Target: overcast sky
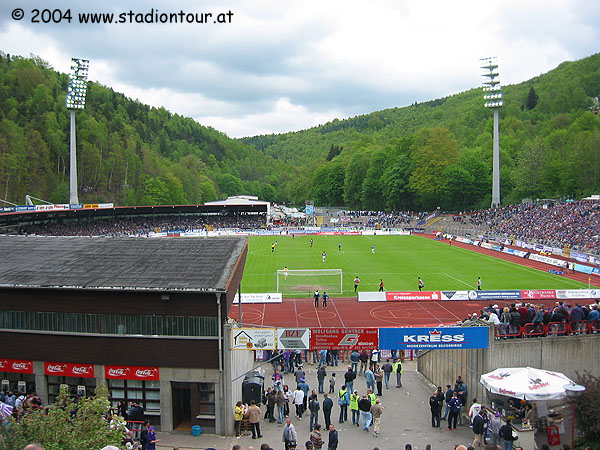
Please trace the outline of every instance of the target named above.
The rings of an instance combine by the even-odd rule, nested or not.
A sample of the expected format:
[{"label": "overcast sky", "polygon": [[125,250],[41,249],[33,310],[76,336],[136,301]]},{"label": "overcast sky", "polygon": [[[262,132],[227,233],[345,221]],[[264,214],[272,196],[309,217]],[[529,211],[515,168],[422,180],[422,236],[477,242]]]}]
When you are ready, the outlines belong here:
[{"label": "overcast sky", "polygon": [[[36,54],[64,73],[69,71],[71,56],[90,59],[90,78],[152,106],[162,106],[174,113],[195,118],[201,124],[213,127],[233,137],[294,131],[361,114],[454,94],[480,85],[479,57],[498,56],[502,84],[518,83],[556,67],[562,61],[582,58],[600,51],[600,2],[593,0],[516,0],[494,1],[400,0],[318,0],[142,1],[108,0],[103,2],[3,0],[0,6],[0,51],[25,56]],[[79,13],[101,12],[119,14],[147,14],[153,9],[159,13],[212,13],[206,24],[79,24]],[[42,24],[49,17],[39,13],[39,23],[32,23],[35,8],[71,9],[72,23]],[[231,23],[214,23],[219,13],[232,12]],[[20,21],[12,18],[14,9],[21,8],[25,14]]]}]

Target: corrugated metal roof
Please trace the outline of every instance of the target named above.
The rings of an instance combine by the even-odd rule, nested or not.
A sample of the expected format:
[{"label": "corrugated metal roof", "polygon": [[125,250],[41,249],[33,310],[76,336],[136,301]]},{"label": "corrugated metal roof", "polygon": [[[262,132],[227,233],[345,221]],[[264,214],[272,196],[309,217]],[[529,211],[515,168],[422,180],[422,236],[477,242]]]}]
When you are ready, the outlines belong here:
[{"label": "corrugated metal roof", "polygon": [[239,237],[223,238],[165,238],[159,239],[137,238],[78,237],[0,236],[0,287],[21,287],[107,289],[223,292],[247,240]]}]

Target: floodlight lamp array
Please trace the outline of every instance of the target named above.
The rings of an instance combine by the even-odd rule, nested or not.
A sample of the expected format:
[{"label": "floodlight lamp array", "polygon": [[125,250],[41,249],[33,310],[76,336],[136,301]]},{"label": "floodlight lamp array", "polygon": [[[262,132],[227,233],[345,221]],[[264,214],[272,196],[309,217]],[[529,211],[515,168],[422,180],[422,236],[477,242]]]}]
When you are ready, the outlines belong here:
[{"label": "floodlight lamp array", "polygon": [[483,96],[485,100],[495,100],[490,102],[488,101],[483,105],[487,108],[498,108],[503,106],[502,96],[503,96],[499,78],[499,72],[497,71],[498,65],[496,61],[496,57],[490,57],[486,58],[481,58],[484,64],[480,67],[485,70],[482,76],[487,78],[487,80],[483,82],[484,87],[483,88],[484,92],[489,93]]},{"label": "floodlight lamp array", "polygon": [[74,58],[72,60],[71,71],[69,77],[70,78],[66,100],[66,105],[67,109],[83,109],[85,105],[89,60]]}]

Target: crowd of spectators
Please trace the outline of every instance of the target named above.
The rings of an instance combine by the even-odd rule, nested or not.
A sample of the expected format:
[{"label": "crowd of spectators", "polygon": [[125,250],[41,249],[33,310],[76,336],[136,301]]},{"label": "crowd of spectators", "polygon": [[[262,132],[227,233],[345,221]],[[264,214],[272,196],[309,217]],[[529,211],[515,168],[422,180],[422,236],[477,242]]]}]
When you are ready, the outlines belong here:
[{"label": "crowd of spectators", "polygon": [[562,247],[569,243],[572,249],[587,252],[600,253],[600,202],[578,201],[570,202],[549,202],[537,205],[529,204],[514,205],[495,209],[488,209],[466,214],[455,216],[455,220],[479,226],[487,226],[492,233],[507,237],[513,237],[517,240],[557,247]]},{"label": "crowd of spectators", "polygon": [[245,230],[262,228],[266,223],[266,217],[262,215],[213,215],[197,216],[151,216],[132,218],[117,218],[109,220],[100,220],[88,222],[77,222],[61,224],[51,223],[24,227],[19,231],[23,234],[30,234],[52,236],[147,236],[151,233],[156,232],[183,231],[204,231],[210,227],[215,230],[226,229],[236,229]]},{"label": "crowd of spectators", "polygon": [[374,227],[379,224],[382,228],[399,228],[406,225],[410,225],[413,222],[417,222],[422,220],[429,216],[432,213],[426,212],[400,211],[385,212],[380,211],[352,210],[354,211],[347,211],[345,215],[355,218],[364,218],[366,227]]},{"label": "crowd of spectators", "polygon": [[479,321],[483,321],[492,324],[497,327],[510,327],[510,330],[520,330],[520,328],[528,324],[537,324],[546,326],[550,323],[572,323],[582,321],[594,322],[600,318],[600,300],[596,299],[594,304],[586,305],[575,302],[574,305],[565,303],[561,301],[557,301],[554,307],[546,307],[540,304],[536,305],[532,303],[517,303],[507,304],[501,307],[497,304],[490,304],[485,308],[473,313],[464,319],[461,323],[465,325]]}]

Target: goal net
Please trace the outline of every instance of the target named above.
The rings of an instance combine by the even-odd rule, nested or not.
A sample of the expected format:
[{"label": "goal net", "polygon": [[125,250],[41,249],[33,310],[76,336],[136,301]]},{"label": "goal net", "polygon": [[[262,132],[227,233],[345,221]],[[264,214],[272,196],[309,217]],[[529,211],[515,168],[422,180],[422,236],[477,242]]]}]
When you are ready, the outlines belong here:
[{"label": "goal net", "polygon": [[342,294],[343,290],[343,274],[342,269],[315,269],[313,270],[277,270],[277,292],[285,294],[287,293],[292,294],[292,293],[301,294],[312,293],[318,289],[321,294],[324,290],[329,294]]}]

